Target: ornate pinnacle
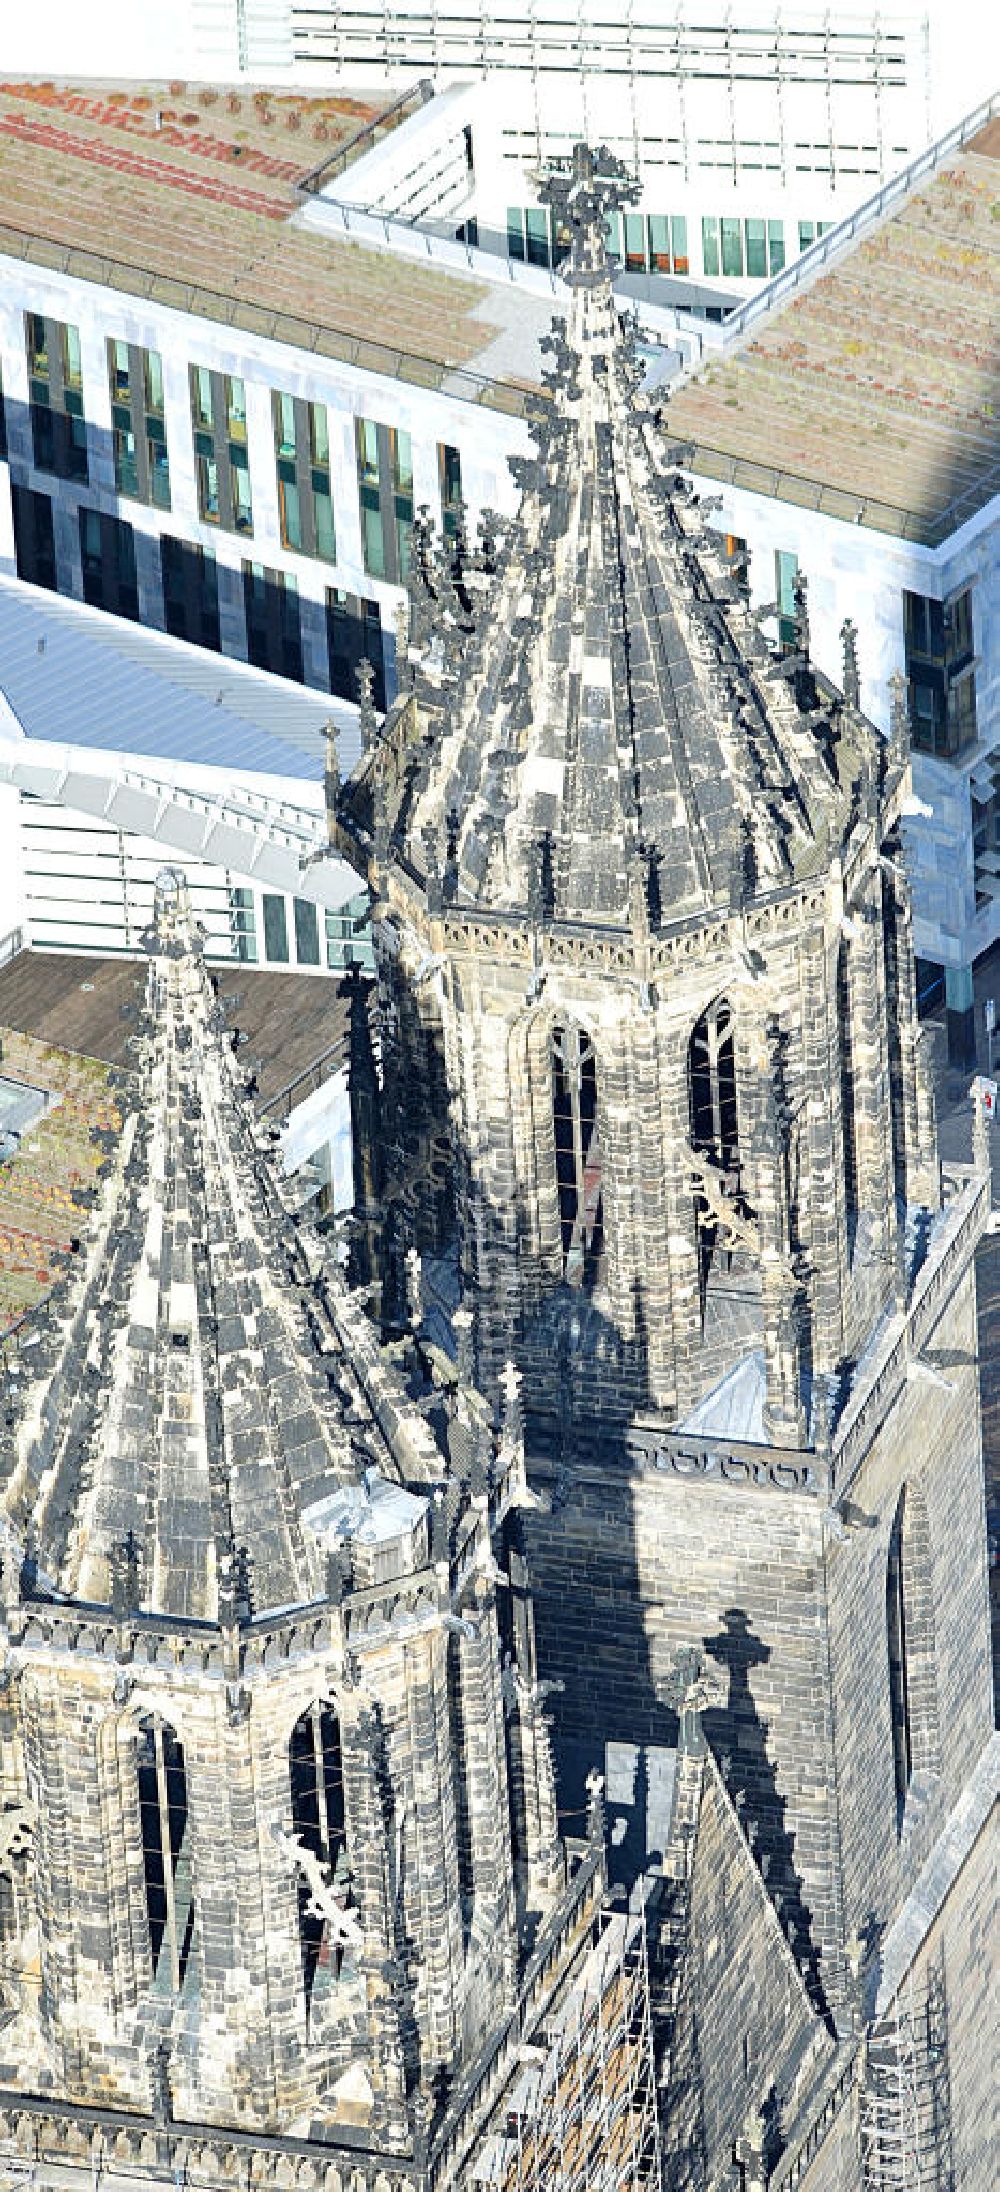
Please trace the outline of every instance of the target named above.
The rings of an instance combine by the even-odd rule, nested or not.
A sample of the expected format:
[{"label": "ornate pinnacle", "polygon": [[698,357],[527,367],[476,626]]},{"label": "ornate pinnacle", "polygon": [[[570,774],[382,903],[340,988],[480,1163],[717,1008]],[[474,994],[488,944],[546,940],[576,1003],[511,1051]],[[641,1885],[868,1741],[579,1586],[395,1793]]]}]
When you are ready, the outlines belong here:
[{"label": "ornate pinnacle", "polygon": [[413,671],[409,659],[410,630],[411,620],[409,603],[405,595],[397,605],[394,618],[396,650],[396,676],[399,689],[413,687]]},{"label": "ornate pinnacle", "polygon": [[987,1109],[986,1092],[980,1079],[974,1083],[973,1153],[976,1171],[989,1178],[991,1166],[990,1133],[990,1116]]},{"label": "ornate pinnacle", "polygon": [[898,670],[890,675],[889,684],[891,700],[891,718],[890,749],[893,762],[900,768],[905,767],[909,759],[911,739],[911,733],[907,694],[906,680],[902,672]]},{"label": "ornate pinnacle", "polygon": [[587,1775],[586,1783],[587,1805],[587,1833],[589,1842],[596,1847],[603,1847],[606,1837],[605,1776],[593,1768]]},{"label": "ornate pinnacle", "polygon": [[422,1278],[422,1263],[419,1251],[414,1245],[406,1250],[405,1260],[407,1308],[410,1322],[414,1330],[419,1327],[423,1319]]},{"label": "ornate pinnacle", "polygon": [[500,1379],[502,1432],[506,1440],[515,1445],[523,1442],[524,1426],[524,1414],[522,1396],[522,1377],[514,1363],[508,1359]]},{"label": "ornate pinnacle", "polygon": [[461,1385],[470,1386],[474,1383],[475,1369],[475,1351],[474,1344],[475,1322],[474,1313],[463,1300],[452,1316],[451,1322],[456,1345],[458,1375]]},{"label": "ornate pinnacle", "polygon": [[365,755],[370,752],[374,742],[377,726],[376,715],[372,695],[374,680],[374,670],[369,660],[364,656],[357,666],[356,677],[359,696],[359,728],[361,736],[362,751]]},{"label": "ornate pinnacle", "polygon": [[328,824],[332,827],[341,779],[337,746],[337,727],[331,716],[324,725],[325,752],[325,771],[324,780],[325,796]]},{"label": "ornate pinnacle", "polygon": [[808,662],[810,646],[810,628],[808,610],[808,580],[804,573],[798,571],[793,584],[793,596],[796,651]]},{"label": "ornate pinnacle", "polygon": [[437,830],[433,823],[425,823],[420,833],[425,865],[425,889],[428,911],[432,914],[440,913],[443,903],[443,881],[441,869],[440,848]]},{"label": "ornate pinnacle", "polygon": [[842,689],[845,706],[853,710],[860,710],[860,681],[857,651],[857,627],[851,619],[847,617],[841,627],[840,634],[843,652]]},{"label": "ornate pinnacle", "polygon": [[115,1619],[123,1619],[136,1610],[140,1593],[140,1561],[139,1548],[133,1532],[129,1530],[125,1538],[109,1549],[109,1564],[111,1575],[111,1606]]},{"label": "ornate pinnacle", "polygon": [[640,849],[635,847],[628,858],[628,886],[630,918],[634,941],[639,948],[648,943],[650,927],[649,917],[648,864]]}]

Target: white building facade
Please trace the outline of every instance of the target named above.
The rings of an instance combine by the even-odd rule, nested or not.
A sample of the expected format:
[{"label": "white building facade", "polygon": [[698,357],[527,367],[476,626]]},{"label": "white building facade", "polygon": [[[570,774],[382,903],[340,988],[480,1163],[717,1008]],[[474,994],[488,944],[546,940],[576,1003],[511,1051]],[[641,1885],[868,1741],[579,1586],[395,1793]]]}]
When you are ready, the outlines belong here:
[{"label": "white building facade", "polygon": [[[395,616],[404,574],[406,529],[423,504],[441,524],[443,492],[461,493],[473,519],[485,508],[511,509],[515,498],[505,459],[530,446],[524,422],[454,396],[383,377],[31,263],[3,258],[0,262],[0,355],[6,424],[6,457],[0,484],[0,569],[129,616],[355,702],[357,661],[372,657],[378,706],[393,678]],[[281,498],[282,435],[296,437],[295,403],[307,407],[305,431],[322,429],[331,523],[307,554],[288,545],[295,532]],[[57,471],[37,435],[39,322],[53,351],[62,346],[72,362],[73,387],[63,364],[62,386],[76,446]],[[394,461],[399,540],[376,543],[378,512],[364,537],[360,469],[375,467],[388,448]],[[138,478],[122,474],[116,436],[133,431],[136,400],[164,464]],[[198,405],[202,396],[228,409],[208,458],[200,459]],[[235,490],[212,484],[229,459]],[[177,541],[193,554],[178,564]],[[365,424],[371,449],[358,452]],[[119,370],[125,401],[116,401]]]},{"label": "white building facade", "polygon": [[914,888],[914,939],[922,1004],[945,1004],[955,1063],[972,1063],[973,963],[1000,938],[1000,496],[995,498],[936,549],[899,539],[781,500],[703,478],[695,481],[703,495],[721,498],[713,523],[748,546],[751,601],[759,607],[776,601],[796,571],[807,577],[811,652],[819,667],[839,685],[842,675],[842,626],[848,618],[855,622],[863,706],[886,733],[890,730],[893,678],[907,671],[906,601],[908,594],[968,620],[971,643],[963,652],[962,672],[974,678],[978,737],[951,760],[913,747],[913,784],[919,807],[906,826]]}]

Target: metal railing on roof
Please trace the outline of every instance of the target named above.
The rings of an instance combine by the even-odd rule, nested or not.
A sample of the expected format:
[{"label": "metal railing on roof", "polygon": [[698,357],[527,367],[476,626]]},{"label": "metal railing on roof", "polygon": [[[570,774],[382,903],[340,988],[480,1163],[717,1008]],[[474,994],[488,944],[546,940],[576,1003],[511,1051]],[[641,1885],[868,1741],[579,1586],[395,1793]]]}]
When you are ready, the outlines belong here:
[{"label": "metal railing on roof", "polygon": [[302,1101],[342,1068],[349,1064],[351,1053],[351,1031],[345,1027],[330,1044],[286,1083],[257,1106],[261,1117],[269,1117],[278,1111],[286,1116]]},{"label": "metal railing on roof", "polygon": [[435,96],[432,80],[425,78],[405,91],[355,132],[338,148],[301,178],[295,187],[301,194],[314,195],[362,156],[362,147],[374,146],[387,131],[387,124],[394,130]]},{"label": "metal railing on roof", "polygon": [[524,387],[367,338],[356,337],[285,310],[258,307],[198,283],[179,280],[118,258],[60,244],[39,234],[0,224],[0,255],[37,265],[71,278],[88,281],[190,315],[196,315],[372,373],[525,419],[546,399],[543,390]]},{"label": "metal railing on roof", "polygon": [[933,514],[921,513],[866,493],[698,443],[686,469],[734,487],[929,547],[939,546],[1000,493],[1000,465],[992,466],[942,510]]},{"label": "metal railing on roof", "polygon": [[881,221],[925,177],[935,172],[951,154],[977,135],[1000,110],[1000,90],[989,97],[850,214],[837,223],[796,258],[792,265],[776,276],[752,298],[726,315],[722,324],[724,349],[742,337],[750,327],[772,312],[829,263],[830,259],[867,229]]}]

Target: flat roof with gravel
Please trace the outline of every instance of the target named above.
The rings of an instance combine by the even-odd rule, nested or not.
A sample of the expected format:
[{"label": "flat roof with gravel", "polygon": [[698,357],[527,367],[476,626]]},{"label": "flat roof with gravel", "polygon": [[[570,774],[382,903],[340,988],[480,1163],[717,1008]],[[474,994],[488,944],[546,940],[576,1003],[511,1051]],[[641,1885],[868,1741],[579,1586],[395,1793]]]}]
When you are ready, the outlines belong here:
[{"label": "flat roof with gravel", "polygon": [[932,546],[945,539],[1000,490],[1000,122],[994,121],[914,189],[895,210],[858,239],[835,245],[831,263],[791,300],[757,323],[733,349],[705,366],[669,400],[671,432],[695,445],[695,472]]}]

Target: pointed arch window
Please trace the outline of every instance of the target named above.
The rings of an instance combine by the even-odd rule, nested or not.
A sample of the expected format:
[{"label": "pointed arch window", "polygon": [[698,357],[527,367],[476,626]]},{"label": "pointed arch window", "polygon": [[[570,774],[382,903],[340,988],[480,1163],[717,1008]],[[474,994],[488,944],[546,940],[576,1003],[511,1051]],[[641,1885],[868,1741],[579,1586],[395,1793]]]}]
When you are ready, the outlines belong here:
[{"label": "pointed arch window", "polygon": [[905,1548],[906,1534],[906,1488],[899,1495],[889,1539],[886,1578],[886,1619],[890,1710],[897,1816],[901,1823],[912,1773],[911,1713],[907,1653]]},{"label": "pointed arch window", "polygon": [[597,1066],[592,1042],[577,1026],[555,1027],[552,1038],[552,1099],[563,1274],[568,1283],[591,1291],[600,1279],[604,1241],[603,1210],[603,1160],[600,1141]]},{"label": "pointed arch window", "polygon": [[[331,1704],[317,1701],[306,1709],[295,1724],[289,1743],[289,1766],[293,1832],[303,1851],[319,1862],[344,1910],[353,1902],[346,1836],[342,1749],[339,1722]],[[316,1906],[315,1888],[304,1871],[299,1877],[299,1925],[306,2004],[311,2007],[317,1989],[340,1978],[344,1963],[343,1945],[329,1939],[329,1920]]]},{"label": "pointed arch window", "polygon": [[[690,1142],[696,1165],[695,1207],[703,1329],[707,1330],[710,1296],[719,1285],[759,1300],[760,1280],[753,1251],[727,1221],[754,1217],[742,1187],[735,1039],[735,1016],[727,997],[715,999],[693,1026],[688,1048],[688,1083]],[[745,1318],[740,1328],[745,1346],[754,1344]]]},{"label": "pointed arch window", "polygon": [[184,1982],[190,1956],[194,1929],[190,1829],[184,1749],[174,1728],[158,1717],[148,1717],[139,1722],[136,1760],[143,1864],[150,1949],[155,1986],[162,1991],[179,1991]]},{"label": "pointed arch window", "polygon": [[733,1012],[727,998],[718,998],[694,1025],[689,1048],[689,1087],[692,1145],[697,1151],[710,1155],[723,1170],[730,1171],[739,1165],[739,1143]]}]

